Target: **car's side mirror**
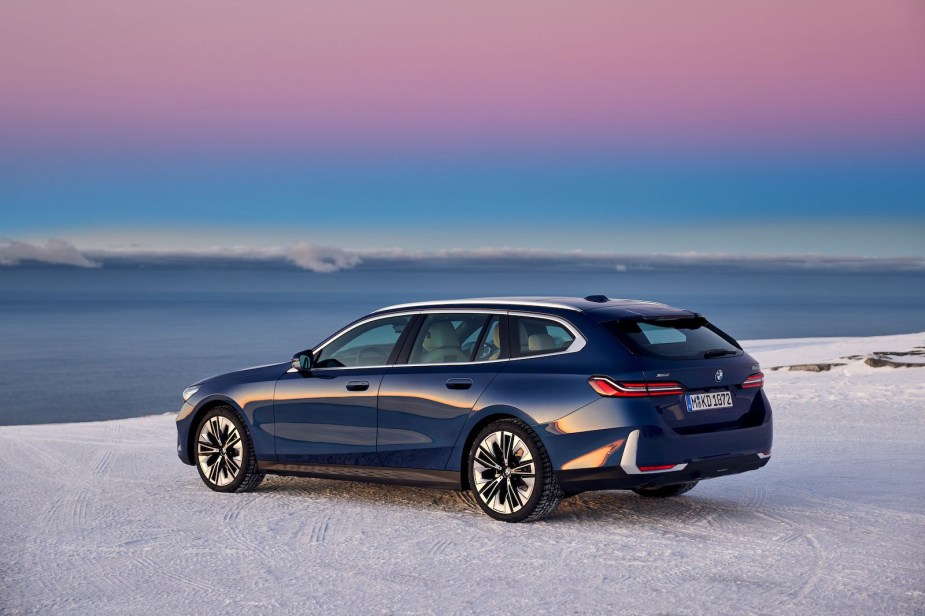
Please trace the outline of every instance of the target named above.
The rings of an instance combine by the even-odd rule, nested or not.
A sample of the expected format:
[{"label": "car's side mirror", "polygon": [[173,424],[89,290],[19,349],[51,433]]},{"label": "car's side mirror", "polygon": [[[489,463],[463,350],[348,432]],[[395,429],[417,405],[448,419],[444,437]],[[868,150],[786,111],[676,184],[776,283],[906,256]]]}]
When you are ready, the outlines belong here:
[{"label": "car's side mirror", "polygon": [[292,367],[301,372],[307,372],[311,371],[313,364],[313,352],[311,349],[307,349],[295,354],[292,358]]}]

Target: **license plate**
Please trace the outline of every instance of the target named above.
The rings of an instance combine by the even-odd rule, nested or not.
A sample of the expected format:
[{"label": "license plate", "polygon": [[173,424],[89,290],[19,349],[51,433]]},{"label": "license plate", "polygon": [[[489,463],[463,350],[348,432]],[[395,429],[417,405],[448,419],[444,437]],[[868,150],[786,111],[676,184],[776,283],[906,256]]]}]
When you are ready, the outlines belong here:
[{"label": "license plate", "polygon": [[718,392],[699,394],[690,394],[686,396],[687,408],[688,412],[707,410],[732,407],[733,403],[731,392]]}]

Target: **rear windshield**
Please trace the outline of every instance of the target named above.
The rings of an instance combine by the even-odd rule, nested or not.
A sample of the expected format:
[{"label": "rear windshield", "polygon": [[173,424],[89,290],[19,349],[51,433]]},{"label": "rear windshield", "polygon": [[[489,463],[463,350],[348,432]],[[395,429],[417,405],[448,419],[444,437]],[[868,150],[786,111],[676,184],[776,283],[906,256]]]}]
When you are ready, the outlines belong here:
[{"label": "rear windshield", "polygon": [[605,327],[614,334],[635,353],[657,357],[679,359],[697,359],[739,355],[743,352],[734,339],[700,317],[648,320],[614,321],[604,323]]}]

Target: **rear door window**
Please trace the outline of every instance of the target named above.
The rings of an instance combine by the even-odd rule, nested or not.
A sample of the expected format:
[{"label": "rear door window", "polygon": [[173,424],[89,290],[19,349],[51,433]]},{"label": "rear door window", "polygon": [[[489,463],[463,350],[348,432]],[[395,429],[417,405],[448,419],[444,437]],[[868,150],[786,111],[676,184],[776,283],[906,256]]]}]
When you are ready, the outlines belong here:
[{"label": "rear door window", "polygon": [[735,340],[702,318],[693,317],[689,318],[624,321],[615,321],[604,323],[605,327],[625,343],[633,352],[654,357],[677,359],[698,359],[739,355],[743,352]]},{"label": "rear door window", "polygon": [[476,353],[476,348],[484,329],[490,318],[490,315],[480,313],[464,314],[451,314],[438,313],[426,315],[411,351],[407,364],[437,364],[470,362]]}]

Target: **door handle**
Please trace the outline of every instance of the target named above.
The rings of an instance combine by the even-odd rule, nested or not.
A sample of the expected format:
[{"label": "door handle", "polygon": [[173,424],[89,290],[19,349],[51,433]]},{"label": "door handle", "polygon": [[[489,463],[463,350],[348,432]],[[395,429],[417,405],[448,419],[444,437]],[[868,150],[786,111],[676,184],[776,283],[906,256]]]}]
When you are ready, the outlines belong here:
[{"label": "door handle", "polygon": [[368,390],[369,386],[369,382],[367,381],[352,380],[346,382],[346,389],[350,391],[363,391]]},{"label": "door handle", "polygon": [[446,387],[450,389],[456,389],[460,390],[464,389],[468,389],[472,386],[473,382],[471,379],[465,378],[451,378],[446,381]]}]

